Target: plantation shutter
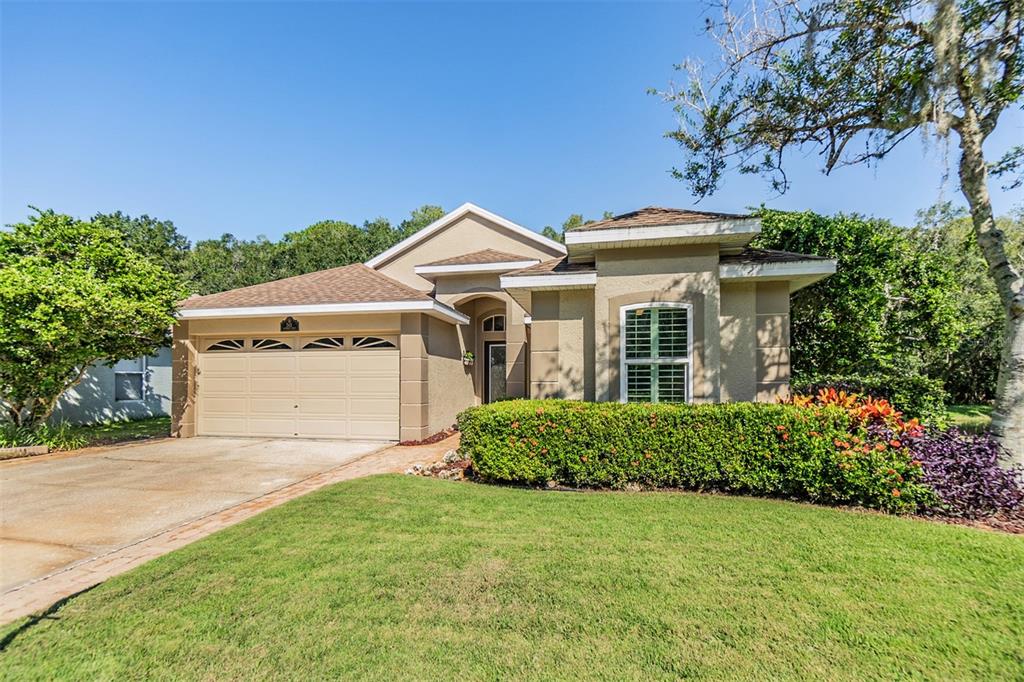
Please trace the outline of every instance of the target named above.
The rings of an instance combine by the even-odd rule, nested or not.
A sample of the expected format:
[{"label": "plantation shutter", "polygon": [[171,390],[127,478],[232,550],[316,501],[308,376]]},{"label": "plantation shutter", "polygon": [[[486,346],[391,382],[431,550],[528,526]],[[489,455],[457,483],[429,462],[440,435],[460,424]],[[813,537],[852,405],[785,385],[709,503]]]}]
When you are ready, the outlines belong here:
[{"label": "plantation shutter", "polygon": [[687,305],[656,305],[648,307],[632,307],[624,309],[623,348],[624,397],[627,402],[685,402],[689,401],[690,323],[691,308]]}]

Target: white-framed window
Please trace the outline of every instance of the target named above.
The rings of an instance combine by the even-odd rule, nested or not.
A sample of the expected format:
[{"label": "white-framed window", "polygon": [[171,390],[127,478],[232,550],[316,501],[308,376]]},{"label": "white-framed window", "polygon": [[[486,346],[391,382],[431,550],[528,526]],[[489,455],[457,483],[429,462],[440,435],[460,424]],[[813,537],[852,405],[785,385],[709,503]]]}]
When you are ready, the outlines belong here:
[{"label": "white-framed window", "polygon": [[687,402],[691,401],[692,305],[684,303],[665,302],[628,305],[620,308],[620,401],[625,402]]},{"label": "white-framed window", "polygon": [[146,357],[118,361],[114,366],[114,396],[115,402],[137,402],[145,399],[146,379]]},{"label": "white-framed window", "polygon": [[501,332],[505,331],[505,315],[497,314],[499,315],[493,315],[483,320],[483,332]]}]

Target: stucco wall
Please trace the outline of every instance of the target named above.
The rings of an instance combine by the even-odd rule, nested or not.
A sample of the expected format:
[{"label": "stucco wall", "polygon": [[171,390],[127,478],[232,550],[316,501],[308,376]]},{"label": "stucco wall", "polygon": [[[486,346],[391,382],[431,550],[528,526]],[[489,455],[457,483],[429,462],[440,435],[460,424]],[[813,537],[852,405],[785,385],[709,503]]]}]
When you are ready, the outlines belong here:
[{"label": "stucco wall", "polygon": [[620,355],[619,310],[624,305],[652,302],[683,302],[693,305],[693,327],[692,390],[694,402],[716,402],[720,400],[720,374],[718,246],[714,244],[690,246],[601,250],[597,252],[596,263],[598,277],[594,292],[595,358],[595,396],[598,401],[619,400]]},{"label": "stucco wall", "polygon": [[757,387],[756,370],[757,342],[755,334],[756,320],[756,298],[757,284],[750,282],[734,283],[722,282],[720,295],[721,356],[721,397],[723,401],[752,401],[756,398]]},{"label": "stucco wall", "polygon": [[757,346],[756,378],[757,382],[756,401],[771,402],[788,393],[790,376],[790,353],[789,282],[758,282],[756,298],[756,330]]},{"label": "stucco wall", "polygon": [[76,424],[89,424],[107,421],[116,421],[168,415],[171,409],[171,348],[161,348],[154,356],[146,358],[143,382],[143,399],[136,401],[117,401],[115,390],[115,369],[102,364],[95,365],[89,369],[82,381],[62,396],[50,418],[50,423],[68,422]]},{"label": "stucco wall", "polygon": [[431,291],[434,284],[414,273],[414,267],[488,248],[541,260],[548,260],[562,254],[555,250],[546,248],[496,224],[473,215],[467,215],[377,268],[382,273],[423,291]]},{"label": "stucco wall", "polygon": [[558,290],[551,292],[532,292],[531,356],[529,365],[530,373],[530,397],[539,399],[560,397],[561,393],[559,363],[560,347],[559,343],[560,309],[560,299]]},{"label": "stucco wall", "polygon": [[462,359],[463,353],[466,349],[466,340],[462,334],[469,329],[429,318],[427,348],[429,357],[428,388],[429,409],[428,431],[433,434],[451,426],[459,412],[475,404],[473,368],[464,365]]}]

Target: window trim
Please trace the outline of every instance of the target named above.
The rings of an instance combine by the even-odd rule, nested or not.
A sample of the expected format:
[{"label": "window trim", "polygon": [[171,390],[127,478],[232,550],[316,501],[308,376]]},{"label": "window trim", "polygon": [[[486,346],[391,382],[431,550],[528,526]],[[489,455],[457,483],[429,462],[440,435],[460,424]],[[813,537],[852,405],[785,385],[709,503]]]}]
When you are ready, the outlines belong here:
[{"label": "window trim", "polygon": [[[148,356],[141,356],[141,368],[137,371],[119,371],[112,367],[114,383],[113,398],[114,404],[137,403],[145,403],[149,389],[148,372]],[[119,374],[138,374],[141,378],[140,398],[136,399],[124,399],[122,400],[117,398],[117,378]]]},{"label": "window trim", "polygon": [[[624,403],[628,402],[627,380],[627,365],[686,364],[685,380],[686,403],[693,403],[692,387],[693,383],[692,375],[693,369],[692,361],[693,355],[693,305],[689,303],[677,302],[648,302],[621,306],[619,310],[619,371],[620,377],[619,402]],[[628,311],[651,308],[680,308],[687,310],[687,338],[686,342],[687,352],[686,358],[627,358],[625,331]]]},{"label": "window trim", "polygon": [[[506,333],[507,329],[507,319],[505,314],[500,312],[496,312],[489,315],[481,321],[481,330],[485,333]],[[502,329],[498,330],[493,328],[487,331],[486,326],[487,322],[494,320],[492,327],[496,327],[498,318],[501,318],[501,323]]]}]

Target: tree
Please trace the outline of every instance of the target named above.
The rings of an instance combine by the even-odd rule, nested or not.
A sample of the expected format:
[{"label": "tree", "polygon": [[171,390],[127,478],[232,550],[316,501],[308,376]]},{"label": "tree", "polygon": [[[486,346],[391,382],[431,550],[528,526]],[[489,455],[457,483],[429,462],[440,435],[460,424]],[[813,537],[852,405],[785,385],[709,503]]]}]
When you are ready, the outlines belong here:
[{"label": "tree", "polygon": [[180,275],[184,273],[190,250],[190,242],[185,236],[179,233],[172,221],[164,221],[144,215],[135,218],[118,211],[110,214],[97,214],[92,218],[91,222],[120,232],[129,248],[158,262],[171,272]]},{"label": "tree", "polygon": [[282,261],[280,245],[261,236],[252,241],[236,239],[232,234],[225,234],[217,239],[203,240],[196,243],[185,266],[184,278],[190,292],[202,295],[263,283],[287,276]]},{"label": "tree", "polygon": [[821,152],[826,173],[845,165],[877,162],[916,130],[943,140],[954,132],[959,146],[958,177],[970,210],[974,234],[1003,306],[1004,318],[994,430],[1018,461],[1024,461],[1024,277],[1009,261],[1005,235],[994,219],[988,187],[989,175],[1016,172],[1024,160],[1024,145],[1008,149],[999,161],[989,164],[983,148],[1007,108],[1018,104],[1024,91],[1024,58],[1021,47],[1024,4],[1021,0],[766,0],[734,5],[735,0],[720,0],[715,20],[707,19],[709,32],[716,38],[725,66],[715,73],[692,60],[679,66],[689,75],[684,87],[664,93],[679,116],[679,128],[669,133],[687,156],[683,168],[672,171],[701,198],[713,193],[728,168],[768,176],[776,189],[784,192],[789,183],[782,169],[788,154],[806,146]]},{"label": "tree", "polygon": [[165,342],[174,318],[176,303],[184,294],[175,276],[155,261],[129,249],[122,234],[102,225],[83,221],[44,210],[0,234],[0,403],[7,418],[17,425],[34,426],[47,420],[61,395],[80,381],[88,368],[96,362],[112,362],[154,353]]},{"label": "tree", "polygon": [[[946,202],[918,212],[918,221],[914,234],[919,249],[933,254],[944,262],[947,269],[955,275],[958,284],[957,307],[963,330],[950,350],[934,349],[928,358],[929,374],[942,378],[952,401],[959,403],[980,403],[993,401],[996,391],[1001,341],[998,331],[1003,319],[1003,310],[994,284],[987,271],[987,265],[974,237],[971,220],[966,210]],[[1024,268],[1024,214],[1018,214],[996,218],[997,226],[1006,234],[1008,255],[1017,270]]]},{"label": "tree", "polygon": [[761,208],[756,214],[762,219],[762,233],[754,240],[754,246],[817,254],[838,260],[836,274],[791,296],[791,362],[795,376],[926,374],[928,369],[926,358],[935,353],[953,350],[964,326],[957,305],[959,284],[950,267],[935,254],[918,248],[912,233],[883,220],[851,215],[822,216],[811,212],[787,212]]},{"label": "tree", "polygon": [[359,228],[347,222],[331,220],[324,220],[316,223],[302,230],[285,234],[280,244],[282,264],[285,270],[284,276],[303,274],[336,267],[365,260],[365,246],[363,236]]},{"label": "tree", "polygon": [[[562,224],[561,233],[550,226],[545,226],[541,232],[542,235],[560,243],[564,243],[564,236],[565,232],[596,221],[585,219],[582,214],[571,214]],[[602,215],[602,219],[607,219],[613,217],[612,212],[606,211]]]},{"label": "tree", "polygon": [[402,221],[399,226],[398,230],[401,235],[400,239],[404,239],[408,237],[443,217],[446,213],[441,206],[428,204],[412,211],[409,218]]}]

